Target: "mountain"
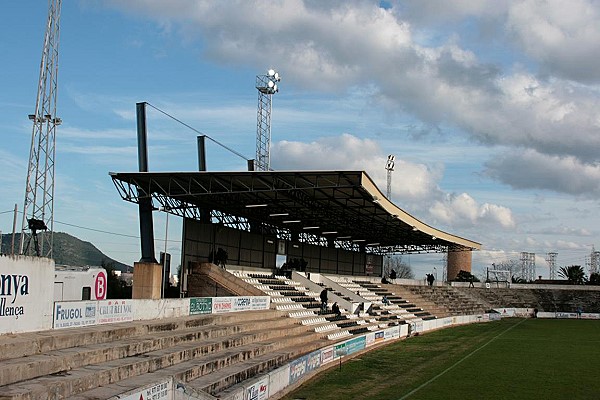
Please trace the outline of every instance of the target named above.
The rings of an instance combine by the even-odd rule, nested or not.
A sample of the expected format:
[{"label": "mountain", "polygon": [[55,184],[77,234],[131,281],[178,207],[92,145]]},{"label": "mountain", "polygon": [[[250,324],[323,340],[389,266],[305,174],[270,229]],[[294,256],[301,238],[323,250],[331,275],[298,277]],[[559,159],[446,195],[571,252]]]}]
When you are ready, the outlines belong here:
[{"label": "mountain", "polygon": [[[98,266],[112,264],[116,270],[125,271],[132,271],[132,266],[121,263],[107,256],[99,250],[91,243],[79,239],[66,233],[60,232],[54,232],[53,242],[53,257],[57,265],[82,266]],[[1,249],[2,254],[11,254],[12,234],[2,234]],[[17,253],[20,240],[20,234],[18,233],[15,238],[15,250]],[[33,246],[32,242],[29,246]]]}]

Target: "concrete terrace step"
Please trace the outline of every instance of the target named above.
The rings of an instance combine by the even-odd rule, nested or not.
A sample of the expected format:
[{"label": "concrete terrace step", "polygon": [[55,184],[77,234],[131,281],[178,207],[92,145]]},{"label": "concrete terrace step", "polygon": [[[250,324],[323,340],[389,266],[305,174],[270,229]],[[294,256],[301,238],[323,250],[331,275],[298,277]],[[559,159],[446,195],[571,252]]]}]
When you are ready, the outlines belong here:
[{"label": "concrete terrace step", "polygon": [[187,383],[186,386],[214,395],[218,395],[222,391],[235,385],[249,378],[269,371],[279,367],[287,361],[320,348],[324,345],[323,341],[319,340],[304,344],[302,349],[292,346],[284,347],[280,349],[234,365],[196,379]]},{"label": "concrete terrace step", "polygon": [[307,335],[306,329],[299,325],[293,328],[281,329],[264,328],[254,331],[206,341],[185,343],[175,347],[157,350],[134,356],[86,366],[9,385],[0,388],[0,399],[19,399],[42,398],[67,398],[71,396],[94,388],[170,367],[175,367],[179,364],[186,362],[207,365],[204,369],[212,370],[212,365],[225,365],[270,350],[280,337],[282,333],[292,337],[303,337]]},{"label": "concrete terrace step", "polygon": [[[0,381],[2,385],[6,385],[47,375],[68,371],[91,364],[95,364],[140,355],[146,353],[202,340],[215,339],[242,333],[253,329],[252,324],[241,325],[236,322],[230,322],[226,324],[200,326],[196,328],[183,329],[171,331],[154,332],[113,342],[98,343],[71,349],[52,350],[43,354],[14,359],[4,360],[0,365]],[[280,328],[288,328],[289,322],[286,318],[278,317],[261,320],[261,326],[273,329]],[[223,345],[232,346],[225,340]]]},{"label": "concrete terrace step", "polygon": [[[118,382],[108,384],[70,397],[73,400],[105,399],[112,396],[117,396],[140,387],[172,377],[192,388],[199,391],[212,386],[212,393],[249,378],[256,374],[279,366],[289,359],[304,353],[309,352],[324,345],[324,341],[319,339],[306,342],[307,335],[302,333],[283,337],[279,340],[264,341],[227,350],[223,352],[208,355],[195,360],[186,361],[181,363]],[[297,345],[301,342],[305,343],[301,346]]]},{"label": "concrete terrace step", "polygon": [[[267,341],[285,335],[298,335],[305,338],[314,335],[309,329],[286,317],[284,313],[271,310],[217,315],[205,315],[158,321],[142,321],[19,335],[20,337],[5,335],[0,336],[0,346],[12,351],[0,365],[0,399],[64,398],[100,385],[111,383],[200,357],[260,341]],[[35,348],[26,352],[33,355],[23,356],[24,351],[15,351],[20,347]],[[49,338],[49,333],[56,333],[55,341]]]},{"label": "concrete terrace step", "polygon": [[213,324],[225,324],[229,321],[242,322],[266,318],[270,315],[275,316],[282,316],[286,314],[273,310],[265,310],[261,311],[251,311],[239,313],[201,315],[168,319],[127,322],[114,324],[100,325],[77,328],[4,335],[0,335],[0,361],[12,358],[18,358],[38,354],[42,354],[48,351],[63,349],[113,341],[154,332],[170,331],[184,329]]}]

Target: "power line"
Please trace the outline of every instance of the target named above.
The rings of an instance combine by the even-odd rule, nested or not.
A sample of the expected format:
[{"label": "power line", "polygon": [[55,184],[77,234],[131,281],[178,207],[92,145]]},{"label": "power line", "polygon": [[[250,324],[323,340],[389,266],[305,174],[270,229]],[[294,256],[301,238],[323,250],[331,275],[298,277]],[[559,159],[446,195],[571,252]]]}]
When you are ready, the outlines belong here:
[{"label": "power line", "polygon": [[155,106],[150,103],[146,102],[147,105],[151,107],[157,111],[179,123],[191,130],[199,134],[204,136],[216,144],[236,155],[244,160],[249,161],[250,159],[233,149],[223,144],[209,136],[186,123],[171,115]]},{"label": "power line", "polygon": [[105,231],[97,229],[85,227],[77,225],[59,221],[54,220],[56,221],[54,222],[64,225],[78,228],[92,231],[102,233],[125,237],[134,238],[139,239],[139,236],[124,234],[112,232]]}]

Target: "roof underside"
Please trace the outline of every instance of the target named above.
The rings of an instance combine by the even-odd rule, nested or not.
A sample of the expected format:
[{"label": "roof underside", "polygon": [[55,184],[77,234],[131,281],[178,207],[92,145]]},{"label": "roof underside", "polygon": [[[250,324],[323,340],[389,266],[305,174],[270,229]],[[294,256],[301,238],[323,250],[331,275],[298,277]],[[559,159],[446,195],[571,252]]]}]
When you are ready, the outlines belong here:
[{"label": "roof underside", "polygon": [[234,223],[268,227],[265,231],[287,232],[291,235],[313,238],[313,242],[323,243],[325,238],[340,243],[355,244],[377,253],[410,253],[481,249],[481,244],[440,231],[423,223],[388,201],[364,171],[244,171],[239,172],[163,172],[109,173],[122,199],[136,203],[142,198],[151,197],[153,206],[162,208],[173,214],[198,220],[210,210],[212,218],[230,224]]}]

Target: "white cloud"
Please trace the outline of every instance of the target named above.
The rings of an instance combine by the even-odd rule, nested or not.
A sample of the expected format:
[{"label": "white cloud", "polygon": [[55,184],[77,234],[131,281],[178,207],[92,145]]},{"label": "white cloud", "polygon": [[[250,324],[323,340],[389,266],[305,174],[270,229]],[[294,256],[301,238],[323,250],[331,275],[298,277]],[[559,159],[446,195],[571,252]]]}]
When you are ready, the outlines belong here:
[{"label": "white cloud", "polygon": [[578,196],[595,197],[600,193],[600,164],[585,164],[573,156],[549,156],[530,150],[525,151],[507,153],[487,163],[487,174],[493,178],[520,189],[531,188],[543,189],[567,193]]},{"label": "white cloud", "polygon": [[[480,205],[469,195],[464,193],[458,195],[446,194],[439,188],[438,184],[442,177],[442,169],[431,169],[426,165],[412,163],[396,158],[395,169],[392,175],[392,200],[402,208],[415,215],[422,214],[422,218],[426,221],[430,219],[452,227],[471,227],[475,225],[497,226],[501,228],[512,228],[516,225],[510,208],[488,203]],[[309,143],[285,141],[277,142],[272,147],[271,155],[274,168],[280,170],[365,170],[384,193],[387,185],[387,172],[384,168],[387,157],[382,152],[376,142],[368,139],[361,139],[349,134],[325,138]]]},{"label": "white cloud", "polygon": [[565,78],[583,82],[600,82],[600,61],[597,56],[600,52],[600,26],[598,22],[600,18],[600,12],[597,1],[591,0],[570,0],[566,2],[558,0],[547,1],[537,0],[512,2],[509,10],[506,24],[509,31],[513,33],[519,43],[528,54],[541,64],[542,68],[546,72],[559,75]]},{"label": "white cloud", "polygon": [[502,206],[487,203],[480,205],[469,195],[465,193],[459,194],[448,194],[441,200],[435,201],[429,210],[432,216],[438,221],[444,224],[452,226],[472,226],[476,225],[480,226],[498,226],[505,229],[514,228],[516,224],[510,209]]},{"label": "white cloud", "polygon": [[[366,171],[385,194],[387,184],[387,172],[384,168],[386,164],[387,156],[383,154],[377,142],[369,139],[362,139],[350,134],[321,138],[310,143],[286,141],[280,141],[273,144],[271,150],[272,166],[279,170],[349,170]],[[423,164],[415,164],[397,158],[392,176],[392,200],[413,202],[437,196],[438,190],[437,183],[441,178],[441,171],[432,170]]]}]

